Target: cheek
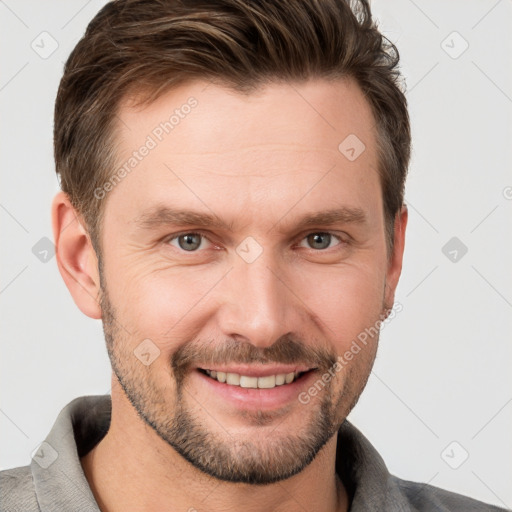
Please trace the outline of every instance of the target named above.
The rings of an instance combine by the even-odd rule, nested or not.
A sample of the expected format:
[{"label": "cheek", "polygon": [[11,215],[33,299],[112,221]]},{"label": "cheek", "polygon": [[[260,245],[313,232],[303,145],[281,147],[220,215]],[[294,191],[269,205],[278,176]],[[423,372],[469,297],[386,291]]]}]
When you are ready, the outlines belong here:
[{"label": "cheek", "polygon": [[145,266],[133,266],[128,269],[118,269],[119,274],[124,276],[115,292],[109,287],[109,293],[114,303],[118,305],[119,320],[124,322],[127,330],[132,333],[132,337],[154,338],[162,350],[169,350],[169,343],[173,350],[182,343],[192,338],[191,329],[199,328],[198,315],[208,307],[209,293],[225,272],[212,266],[184,268],[149,264]]},{"label": "cheek", "polygon": [[323,271],[302,275],[297,293],[302,297],[306,298],[305,303],[319,318],[324,329],[324,333],[338,353],[343,353],[357,336],[366,329],[374,325],[382,311],[385,275],[375,266],[355,265],[348,265],[344,267],[332,268]]}]

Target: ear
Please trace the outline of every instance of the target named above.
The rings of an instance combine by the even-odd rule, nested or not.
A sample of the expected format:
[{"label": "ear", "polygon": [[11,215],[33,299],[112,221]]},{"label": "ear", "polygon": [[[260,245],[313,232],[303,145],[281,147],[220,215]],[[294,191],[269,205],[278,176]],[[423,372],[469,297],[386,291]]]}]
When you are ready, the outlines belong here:
[{"label": "ear", "polygon": [[408,218],[408,213],[407,206],[403,205],[401,209],[395,216],[394,229],[394,242],[392,252],[388,259],[388,266],[387,270],[384,303],[390,310],[394,304],[395,292],[401,274],[403,257],[405,245],[405,235]]},{"label": "ear", "polygon": [[80,216],[73,207],[67,195],[61,191],[55,197],[52,203],[52,225],[55,243],[56,259],[60,273],[78,308],[86,315],[95,319],[101,319],[101,310],[99,301],[100,295],[100,286],[98,260],[87,231],[84,226]]}]

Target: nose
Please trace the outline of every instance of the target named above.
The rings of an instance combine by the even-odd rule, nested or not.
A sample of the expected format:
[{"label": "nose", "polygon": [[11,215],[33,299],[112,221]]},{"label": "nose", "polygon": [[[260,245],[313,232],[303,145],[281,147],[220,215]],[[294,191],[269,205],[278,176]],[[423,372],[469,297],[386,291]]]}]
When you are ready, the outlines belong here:
[{"label": "nose", "polygon": [[248,342],[259,348],[264,348],[272,345],[282,336],[298,331],[301,319],[305,317],[301,309],[304,305],[293,291],[293,283],[288,283],[287,273],[281,268],[276,265],[271,256],[266,257],[265,252],[255,261],[248,263],[240,258],[234,262],[234,266],[223,284],[221,304],[217,312],[219,327],[223,335],[242,341]]}]

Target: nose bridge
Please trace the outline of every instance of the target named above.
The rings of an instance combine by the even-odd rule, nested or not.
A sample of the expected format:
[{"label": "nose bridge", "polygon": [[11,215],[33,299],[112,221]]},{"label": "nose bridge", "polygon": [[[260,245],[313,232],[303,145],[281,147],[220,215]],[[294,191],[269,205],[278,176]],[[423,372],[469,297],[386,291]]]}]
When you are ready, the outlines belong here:
[{"label": "nose bridge", "polygon": [[269,346],[276,342],[279,338],[297,328],[297,305],[293,295],[284,283],[286,279],[270,250],[263,251],[255,260],[245,259],[242,255],[235,258],[234,267],[229,276],[228,284],[225,291],[225,299],[221,308],[219,322],[224,335],[235,338],[242,338],[256,346],[263,347]]}]

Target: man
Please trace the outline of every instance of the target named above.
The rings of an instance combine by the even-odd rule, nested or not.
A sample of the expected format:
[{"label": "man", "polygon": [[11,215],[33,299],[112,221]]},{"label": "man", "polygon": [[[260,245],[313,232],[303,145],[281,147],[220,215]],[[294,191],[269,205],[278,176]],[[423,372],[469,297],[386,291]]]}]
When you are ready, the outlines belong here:
[{"label": "man", "polygon": [[378,329],[393,309],[395,291],[401,271],[407,215],[402,196],[411,147],[406,100],[397,83],[398,54],[376,29],[365,0],[352,9],[343,0],[251,1],[231,0],[203,1],[126,0],[108,3],[93,20],[67,62],[55,109],[55,159],[63,190],[54,198],[52,214],[59,270],[79,309],[91,318],[102,319],[113,372],[111,397],[79,397],[66,407],[29,466],[2,472],[2,510],[103,511],[252,510],[256,511],[499,510],[469,498],[391,476],[375,449],[346,419],[366,384],[378,348]]}]

